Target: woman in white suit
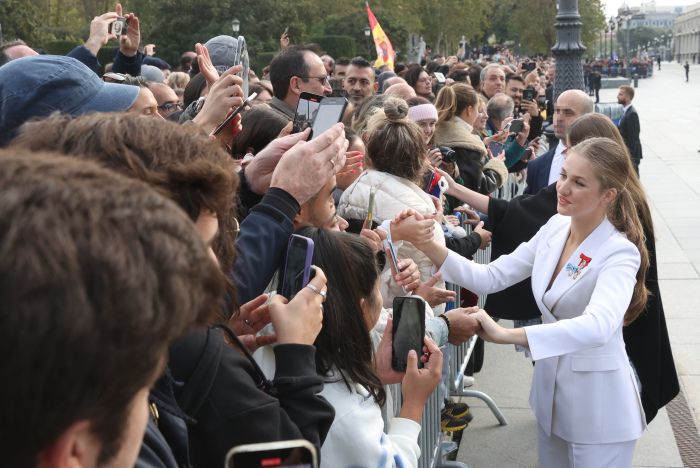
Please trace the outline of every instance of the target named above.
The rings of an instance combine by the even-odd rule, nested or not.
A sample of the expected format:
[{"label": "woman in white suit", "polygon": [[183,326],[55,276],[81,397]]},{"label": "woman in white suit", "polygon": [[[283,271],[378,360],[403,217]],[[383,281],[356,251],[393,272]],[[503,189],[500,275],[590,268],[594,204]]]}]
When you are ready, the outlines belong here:
[{"label": "woman in white suit", "polygon": [[577,467],[629,467],[632,463],[634,448],[646,425],[635,377],[626,355],[622,332],[623,324],[632,322],[644,308],[647,296],[644,279],[649,260],[633,194],[624,186],[630,175],[626,152],[613,140],[592,137],[569,150],[557,186],[558,212],[529,242],[521,244],[512,254],[503,256],[488,265],[479,265],[456,255],[434,242],[418,245],[441,271],[444,279],[481,293],[496,292],[531,276],[534,296],[543,316],[544,324],[514,329],[502,328],[482,310],[475,313],[482,326],[481,337],[492,342],[528,346],[535,363],[530,402],[539,424],[539,466],[548,468]]}]

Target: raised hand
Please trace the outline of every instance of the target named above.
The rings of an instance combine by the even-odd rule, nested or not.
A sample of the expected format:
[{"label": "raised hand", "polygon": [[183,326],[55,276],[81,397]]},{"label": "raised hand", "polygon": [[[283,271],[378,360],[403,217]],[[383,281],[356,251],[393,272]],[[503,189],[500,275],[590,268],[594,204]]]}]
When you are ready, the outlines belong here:
[{"label": "raised hand", "polygon": [[212,62],[207,48],[202,43],[196,43],[195,46],[199,68],[206,81],[210,88],[214,85],[219,78],[219,74]]}]

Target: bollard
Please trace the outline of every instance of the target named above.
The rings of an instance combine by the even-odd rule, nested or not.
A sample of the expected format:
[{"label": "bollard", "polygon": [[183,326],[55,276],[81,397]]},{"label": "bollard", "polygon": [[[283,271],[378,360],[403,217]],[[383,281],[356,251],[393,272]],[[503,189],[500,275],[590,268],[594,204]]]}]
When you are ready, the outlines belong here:
[{"label": "bollard", "polygon": [[638,86],[639,76],[636,72],[633,76],[633,84],[634,88],[637,88]]}]

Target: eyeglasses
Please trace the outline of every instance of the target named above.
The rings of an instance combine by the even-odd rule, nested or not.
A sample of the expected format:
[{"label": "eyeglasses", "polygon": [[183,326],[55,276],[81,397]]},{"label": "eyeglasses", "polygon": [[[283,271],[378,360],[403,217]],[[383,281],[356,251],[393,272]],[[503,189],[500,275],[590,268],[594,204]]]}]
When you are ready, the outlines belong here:
[{"label": "eyeglasses", "polygon": [[181,106],[178,102],[172,103],[174,102],[167,102],[157,107],[160,111],[161,110],[169,112],[173,110],[181,110]]},{"label": "eyeglasses", "polygon": [[416,82],[421,83],[432,83],[432,79],[430,78],[422,78],[424,79],[420,79]]},{"label": "eyeglasses", "polygon": [[313,76],[299,76],[299,78],[301,78],[305,81],[310,79],[314,79],[319,81],[320,84],[325,85],[330,85],[329,77],[328,75],[324,75],[324,76],[317,77]]}]

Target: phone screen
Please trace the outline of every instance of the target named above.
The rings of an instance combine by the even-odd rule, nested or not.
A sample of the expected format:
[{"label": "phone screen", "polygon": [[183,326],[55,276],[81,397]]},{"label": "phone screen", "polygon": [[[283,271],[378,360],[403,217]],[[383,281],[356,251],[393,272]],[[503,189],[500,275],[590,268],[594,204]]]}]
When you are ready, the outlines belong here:
[{"label": "phone screen", "polygon": [[519,119],[515,119],[510,123],[509,132],[512,133],[520,133],[523,129],[523,120]]},{"label": "phone screen", "polygon": [[493,157],[497,157],[503,150],[503,144],[498,142],[491,142],[489,145],[489,149]]},{"label": "phone screen", "polygon": [[293,132],[298,133],[303,131],[308,127],[312,126],[321,102],[323,96],[320,96],[308,93],[302,93],[299,100],[295,117],[293,123]]},{"label": "phone screen", "polygon": [[434,72],[433,74],[439,83],[443,83],[443,85],[446,81],[446,79],[443,73],[438,72]]},{"label": "phone screen", "polygon": [[[414,349],[419,357],[422,355],[423,342],[425,331],[424,304],[421,299],[412,297],[395,297],[393,305],[393,319],[392,360],[392,369],[399,371],[405,371],[407,366],[407,357],[410,350]],[[423,366],[419,359],[418,364],[419,369]]]},{"label": "phone screen", "polygon": [[535,99],[535,90],[533,89],[528,89],[526,88],[523,92],[522,99],[524,100],[531,101]]},{"label": "phone screen", "polygon": [[291,235],[289,242],[285,264],[280,274],[280,285],[278,288],[278,293],[290,300],[304,287],[306,286],[311,278],[311,264],[314,244],[312,240],[306,237],[297,235]]},{"label": "phone screen", "polygon": [[348,101],[341,97],[327,97],[322,99],[320,106],[317,110],[314,121],[313,119],[312,138],[314,138],[323,133],[341,120]]},{"label": "phone screen", "polygon": [[[227,462],[227,468],[273,468],[277,467],[296,468],[315,468],[314,455],[307,447],[297,446],[298,447],[276,448],[261,448],[258,450],[253,450],[234,453],[229,456]],[[255,444],[262,446],[269,444]]]},{"label": "phone screen", "polygon": [[398,258],[394,246],[392,242],[388,240],[383,240],[384,248],[388,259],[390,263],[390,267],[392,271],[392,275],[396,275],[399,271],[398,262]]}]

